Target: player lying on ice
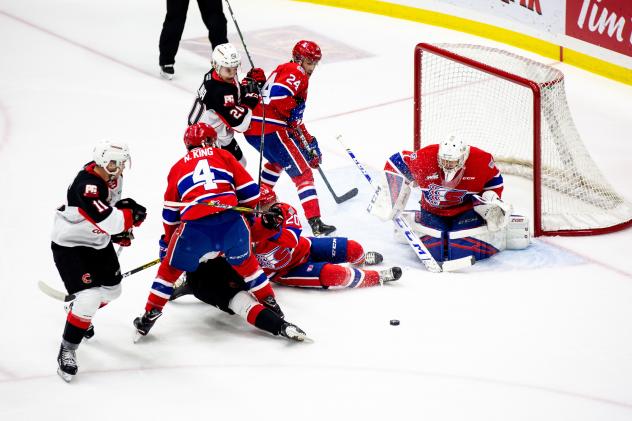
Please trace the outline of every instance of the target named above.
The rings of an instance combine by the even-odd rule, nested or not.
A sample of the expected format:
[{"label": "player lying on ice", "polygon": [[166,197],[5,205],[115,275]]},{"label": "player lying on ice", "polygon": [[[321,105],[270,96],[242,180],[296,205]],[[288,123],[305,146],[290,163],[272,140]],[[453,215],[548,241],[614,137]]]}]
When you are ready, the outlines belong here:
[{"label": "player lying on ice", "polygon": [[[355,241],[342,237],[301,237],[302,227],[296,210],[287,203],[278,203],[274,192],[262,185],[260,203],[261,209],[270,213],[261,217],[254,218],[251,229],[253,244],[257,260],[270,280],[276,283],[288,286],[324,288],[355,288],[372,286],[399,279],[402,273],[400,267],[393,267],[380,271],[363,269],[356,267],[363,265],[375,265],[381,263],[383,259],[381,254],[371,251],[365,253],[361,245]],[[174,297],[192,293],[187,287],[187,283],[183,283],[174,293]],[[341,265],[347,262],[353,266]]]},{"label": "player lying on ice", "polygon": [[237,206],[253,207],[259,202],[259,187],[229,151],[213,147],[217,133],[206,123],[197,123],[187,128],[184,138],[187,154],[176,162],[169,172],[167,188],[164,195],[163,222],[165,233],[160,242],[161,263],[147,299],[144,314],[133,321],[139,337],[147,334],[161,314],[164,306],[173,292],[173,285],[183,272],[192,272],[196,270],[202,257],[208,253],[221,252],[232,267],[244,278],[247,290],[262,304],[282,316],[282,312],[274,297],[274,292],[266,274],[262,271],[251,249],[250,229],[242,214],[230,208]]},{"label": "player lying on ice", "polygon": [[511,214],[512,206],[500,200],[503,190],[503,178],[490,153],[466,144],[459,138],[452,136],[439,144],[432,144],[413,152],[405,151],[392,155],[385,165],[387,190],[393,203],[398,203],[401,208],[406,205],[411,187],[421,190],[420,211],[403,215],[435,259],[440,262],[472,256],[477,260],[485,259],[505,249],[525,249],[530,243],[528,217]]}]

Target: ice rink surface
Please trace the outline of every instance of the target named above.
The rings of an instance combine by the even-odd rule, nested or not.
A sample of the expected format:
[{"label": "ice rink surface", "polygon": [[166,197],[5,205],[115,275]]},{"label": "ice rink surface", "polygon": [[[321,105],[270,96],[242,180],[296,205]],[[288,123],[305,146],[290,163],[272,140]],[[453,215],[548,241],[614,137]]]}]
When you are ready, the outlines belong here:
[{"label": "ice rink surface", "polygon": [[[289,48],[301,37],[322,42],[325,57],[312,78],[305,121],[324,151],[324,168],[338,191],[360,187],[358,198],[337,206],[317,177],[324,221],[338,225],[338,232],[385,254],[385,263],[404,267],[400,282],[370,289],[333,291],[275,288],[286,316],[316,340],[313,344],[295,344],[261,333],[240,319],[187,297],[169,305],[146,340],[134,345],[132,319],[142,313],[155,270],[151,268],[124,280],[124,294],[95,316],[96,337],[78,349],[79,375],[68,385],[56,375],[56,357],[65,318],[62,304],[42,294],[35,285],[39,279],[63,290],[48,247],[54,209],[63,202],[68,184],[90,156],[94,141],[106,138],[128,141],[133,156],[123,192],[149,208],[148,221],[135,231],[136,241],[120,256],[123,271],[155,259],[161,229],[161,204],[167,169],[185,152],[181,140],[193,94],[210,64],[193,46],[206,36],[196,5],[192,2],[173,81],[158,78],[157,43],[164,15],[164,3],[149,0],[94,2],[77,1],[0,0],[0,156],[2,204],[0,208],[0,420],[224,419],[317,420],[329,419],[524,420],[632,420],[632,230],[597,237],[536,239],[526,251],[505,252],[462,273],[432,274],[421,268],[407,246],[394,242],[390,227],[365,214],[370,189],[334,138],[340,133],[365,164],[379,169],[388,155],[412,145],[412,49],[417,42],[462,42],[504,47],[487,40],[402,20],[287,1],[235,0],[231,3],[254,59],[271,72],[273,64],[289,58]],[[565,73],[570,107],[586,146],[609,181],[627,200],[632,200],[631,175],[632,87],[505,46],[509,50],[555,65]],[[529,184],[507,176],[505,196],[520,211],[531,214],[523,199]],[[283,177],[277,187],[281,198],[299,205],[289,178]],[[242,140],[253,175],[257,168],[257,153]],[[239,44],[229,15],[229,37]],[[389,326],[389,319],[401,319],[399,327]],[[281,36],[269,36],[281,27]]]}]

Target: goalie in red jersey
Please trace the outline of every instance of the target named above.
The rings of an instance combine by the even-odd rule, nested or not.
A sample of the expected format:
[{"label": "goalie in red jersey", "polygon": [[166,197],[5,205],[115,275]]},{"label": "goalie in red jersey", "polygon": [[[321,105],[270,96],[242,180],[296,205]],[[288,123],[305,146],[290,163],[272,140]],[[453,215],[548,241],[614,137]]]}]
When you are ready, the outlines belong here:
[{"label": "goalie in red jersey", "polygon": [[315,42],[302,40],[295,45],[292,52],[292,61],[279,65],[271,74],[262,89],[263,101],[254,109],[250,127],[244,134],[249,144],[259,150],[262,140],[262,128],[264,132],[263,154],[267,161],[261,173],[262,182],[273,189],[283,171],[287,172],[296,187],[304,212],[314,236],[328,235],[335,231],[336,227],[322,223],[318,197],[314,183],[312,168],[318,168],[322,160],[317,139],[308,132],[302,119],[307,100],[309,79],[322,57],[321,49]]},{"label": "goalie in red jersey", "polygon": [[[459,138],[452,136],[439,144],[432,144],[413,152],[405,151],[392,155],[385,165],[387,190],[392,198],[390,203],[400,203],[402,207],[407,200],[411,186],[421,190],[420,210],[413,215],[405,215],[414,230],[437,261],[453,260],[473,255],[479,261],[507,248],[524,249],[529,243],[528,218],[518,215],[511,215],[512,207],[501,199],[505,182],[490,153],[466,144]],[[396,178],[403,179],[404,183],[393,182]]]}]

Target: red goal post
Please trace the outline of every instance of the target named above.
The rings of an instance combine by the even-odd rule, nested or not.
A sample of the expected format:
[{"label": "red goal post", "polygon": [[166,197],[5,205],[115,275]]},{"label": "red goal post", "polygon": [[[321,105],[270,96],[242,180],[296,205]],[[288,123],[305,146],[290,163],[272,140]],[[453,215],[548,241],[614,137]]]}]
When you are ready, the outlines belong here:
[{"label": "red goal post", "polygon": [[600,234],[620,230],[632,225],[632,204],[615,192],[589,155],[574,124],[566,99],[563,73],[555,68],[501,49],[467,44],[434,44],[420,43],[414,49],[414,150],[454,134],[460,136],[468,143],[492,153],[503,174],[518,175],[532,180],[534,235],[558,235],[571,236]]}]

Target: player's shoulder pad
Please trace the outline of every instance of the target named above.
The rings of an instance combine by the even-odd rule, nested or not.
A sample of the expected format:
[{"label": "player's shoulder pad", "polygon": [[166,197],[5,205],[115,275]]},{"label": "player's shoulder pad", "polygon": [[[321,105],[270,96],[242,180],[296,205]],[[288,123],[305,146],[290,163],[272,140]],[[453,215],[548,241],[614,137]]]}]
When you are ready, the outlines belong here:
[{"label": "player's shoulder pad", "polygon": [[495,168],[495,162],[492,154],[479,148],[474,146],[470,146],[469,155],[467,161],[471,164],[475,164],[483,166],[484,165],[490,168]]},{"label": "player's shoulder pad", "polygon": [[107,197],[109,188],[106,182],[98,175],[88,169],[80,171],[71,187],[80,196],[90,199]]}]

